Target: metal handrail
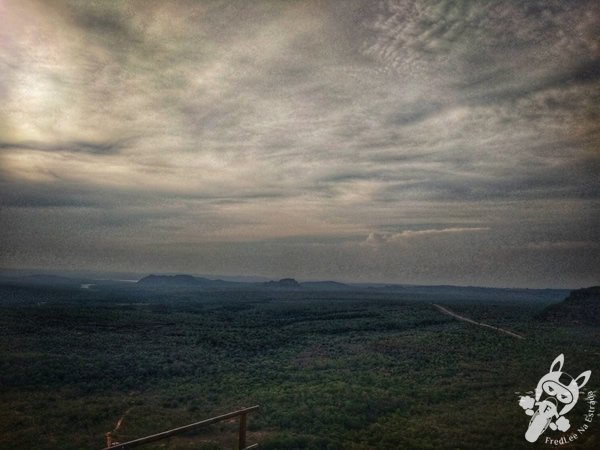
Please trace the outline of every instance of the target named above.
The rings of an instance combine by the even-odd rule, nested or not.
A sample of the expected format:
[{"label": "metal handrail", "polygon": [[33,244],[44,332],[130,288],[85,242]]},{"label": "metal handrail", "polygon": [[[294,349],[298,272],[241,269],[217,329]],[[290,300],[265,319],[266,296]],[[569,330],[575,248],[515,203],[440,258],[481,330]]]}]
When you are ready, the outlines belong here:
[{"label": "metal handrail", "polygon": [[256,405],[251,407],[245,408],[229,413],[214,417],[190,424],[133,440],[123,443],[116,443],[113,445],[107,440],[107,446],[102,450],[124,450],[132,448],[152,442],[163,439],[198,428],[225,420],[234,417],[240,416],[240,424],[238,438],[238,448],[241,450],[247,450],[257,448],[259,444],[254,444],[246,447],[246,415],[250,412],[257,410],[260,406]]}]

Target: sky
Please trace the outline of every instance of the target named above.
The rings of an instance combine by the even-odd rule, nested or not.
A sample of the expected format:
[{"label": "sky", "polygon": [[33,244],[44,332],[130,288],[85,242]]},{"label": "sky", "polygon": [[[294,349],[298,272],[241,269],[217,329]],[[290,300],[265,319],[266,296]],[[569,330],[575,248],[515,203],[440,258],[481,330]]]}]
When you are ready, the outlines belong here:
[{"label": "sky", "polygon": [[415,1],[411,0],[283,1],[54,1],[0,0],[0,268],[15,268],[244,275],[320,280],[527,287],[578,287],[600,283],[600,4],[596,1]]}]

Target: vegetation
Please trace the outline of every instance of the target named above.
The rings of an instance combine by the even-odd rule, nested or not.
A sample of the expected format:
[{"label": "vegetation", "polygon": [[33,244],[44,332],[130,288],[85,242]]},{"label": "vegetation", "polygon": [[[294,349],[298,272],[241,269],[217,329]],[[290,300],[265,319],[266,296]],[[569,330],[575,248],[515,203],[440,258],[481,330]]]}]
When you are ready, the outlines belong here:
[{"label": "vegetation", "polygon": [[[591,390],[598,386],[599,329],[591,326],[565,327],[533,319],[556,298],[532,290],[520,297],[512,291],[478,294],[476,290],[452,293],[441,288],[421,295],[389,289],[292,290],[278,289],[164,289],[106,283],[86,289],[65,285],[51,287],[6,284],[0,288],[0,449],[57,449],[102,448],[105,433],[114,429],[119,418],[125,417],[114,436],[123,441],[255,404],[262,408],[249,416],[249,442],[259,442],[262,449],[439,449],[532,448],[523,438],[529,419],[518,405],[518,392],[530,391],[558,353],[565,353],[569,373],[592,369]],[[235,424],[224,424],[167,442],[168,448],[233,448],[235,440]],[[472,319],[515,330],[527,337],[524,341],[447,317],[431,306],[435,300]],[[600,417],[578,443],[581,448],[599,448]]]},{"label": "vegetation", "polygon": [[562,325],[582,325],[600,326],[600,286],[596,286],[588,288],[575,290],[563,301],[557,304],[553,304],[540,313],[539,319],[548,322],[553,322]]}]

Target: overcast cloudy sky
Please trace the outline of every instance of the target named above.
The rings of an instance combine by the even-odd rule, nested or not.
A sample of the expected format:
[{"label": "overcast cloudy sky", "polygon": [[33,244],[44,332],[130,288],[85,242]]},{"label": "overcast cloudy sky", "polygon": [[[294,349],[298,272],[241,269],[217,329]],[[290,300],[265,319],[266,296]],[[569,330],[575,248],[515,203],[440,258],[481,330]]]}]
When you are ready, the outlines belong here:
[{"label": "overcast cloudy sky", "polygon": [[0,266],[6,268],[50,268],[253,275],[315,279],[540,287],[574,287],[599,283],[600,269],[600,3],[593,1],[256,1],[143,2],[123,1],[50,1],[0,0]]}]

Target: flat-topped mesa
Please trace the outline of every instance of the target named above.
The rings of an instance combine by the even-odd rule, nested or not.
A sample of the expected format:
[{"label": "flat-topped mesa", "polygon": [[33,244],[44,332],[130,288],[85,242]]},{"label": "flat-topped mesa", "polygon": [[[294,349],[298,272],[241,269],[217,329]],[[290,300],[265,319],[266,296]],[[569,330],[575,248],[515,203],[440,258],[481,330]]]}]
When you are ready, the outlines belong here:
[{"label": "flat-topped mesa", "polygon": [[204,278],[196,277],[189,275],[182,274],[174,275],[154,275],[152,274],[141,279],[136,283],[151,286],[195,286],[213,282],[214,281]]},{"label": "flat-topped mesa", "polygon": [[271,281],[264,283],[264,286],[268,287],[283,288],[290,288],[294,289],[297,288],[301,288],[301,285],[295,279],[291,278],[284,278],[277,281]]}]

